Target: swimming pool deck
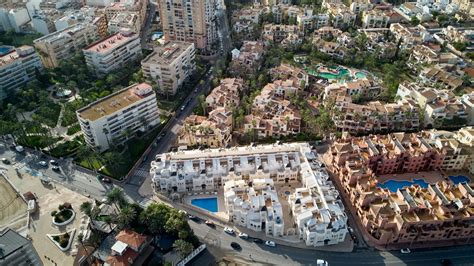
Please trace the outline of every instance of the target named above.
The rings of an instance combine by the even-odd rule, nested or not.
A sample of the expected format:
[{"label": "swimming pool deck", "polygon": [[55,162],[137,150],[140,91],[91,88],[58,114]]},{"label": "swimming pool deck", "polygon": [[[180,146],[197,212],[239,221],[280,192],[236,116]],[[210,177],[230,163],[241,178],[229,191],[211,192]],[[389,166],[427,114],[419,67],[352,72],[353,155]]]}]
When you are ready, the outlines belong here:
[{"label": "swimming pool deck", "polygon": [[[227,216],[224,200],[223,191],[224,190],[220,189],[217,192],[213,191],[203,191],[189,192],[189,194],[186,194],[183,199],[183,203],[188,204],[186,205],[192,206],[209,214],[217,216],[223,219],[227,219],[228,221],[228,214]],[[204,199],[206,198],[217,198],[217,205],[218,211],[216,212],[212,212],[194,205],[190,202],[195,199]]]}]

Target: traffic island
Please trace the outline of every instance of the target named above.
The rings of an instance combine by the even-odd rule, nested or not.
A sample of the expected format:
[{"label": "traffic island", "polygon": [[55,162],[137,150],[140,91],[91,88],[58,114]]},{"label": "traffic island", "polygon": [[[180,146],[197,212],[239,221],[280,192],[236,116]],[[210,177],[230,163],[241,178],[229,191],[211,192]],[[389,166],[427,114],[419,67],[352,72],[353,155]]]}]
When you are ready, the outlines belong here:
[{"label": "traffic island", "polygon": [[56,211],[51,212],[51,216],[53,216],[52,221],[53,224],[59,227],[64,226],[70,223],[74,220],[76,214],[75,211],[70,208],[70,204],[68,207],[68,204],[64,204],[59,206],[59,211],[60,212]]},{"label": "traffic island", "polygon": [[64,233],[58,234],[47,234],[47,236],[61,251],[65,252],[70,249],[71,246],[73,241],[76,229],[72,229]]}]

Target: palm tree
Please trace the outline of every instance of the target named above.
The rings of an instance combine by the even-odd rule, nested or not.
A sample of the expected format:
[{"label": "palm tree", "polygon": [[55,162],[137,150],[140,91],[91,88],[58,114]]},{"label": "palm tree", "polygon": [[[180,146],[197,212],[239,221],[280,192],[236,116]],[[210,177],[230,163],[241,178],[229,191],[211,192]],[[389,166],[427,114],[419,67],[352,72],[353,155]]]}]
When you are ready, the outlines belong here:
[{"label": "palm tree", "polygon": [[135,209],[131,206],[126,206],[122,208],[116,218],[118,228],[124,228],[129,227],[130,223],[134,221],[137,216],[137,213]]},{"label": "palm tree", "polygon": [[110,204],[114,204],[118,211],[120,209],[119,207],[125,203],[126,203],[126,201],[123,190],[117,187],[114,187],[106,196],[107,200]]},{"label": "palm tree", "polygon": [[80,205],[80,210],[89,217],[93,216],[92,215],[92,203],[88,201],[84,202]]}]

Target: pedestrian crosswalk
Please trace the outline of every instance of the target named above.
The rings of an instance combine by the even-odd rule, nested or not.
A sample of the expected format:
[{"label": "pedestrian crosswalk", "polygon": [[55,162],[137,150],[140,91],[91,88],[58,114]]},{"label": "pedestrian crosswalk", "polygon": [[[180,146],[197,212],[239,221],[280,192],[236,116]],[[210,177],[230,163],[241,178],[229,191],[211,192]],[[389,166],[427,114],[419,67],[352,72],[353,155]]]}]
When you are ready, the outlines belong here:
[{"label": "pedestrian crosswalk", "polygon": [[149,172],[149,170],[145,168],[139,168],[134,171],[133,176],[144,177],[146,178],[147,177],[150,175]]}]

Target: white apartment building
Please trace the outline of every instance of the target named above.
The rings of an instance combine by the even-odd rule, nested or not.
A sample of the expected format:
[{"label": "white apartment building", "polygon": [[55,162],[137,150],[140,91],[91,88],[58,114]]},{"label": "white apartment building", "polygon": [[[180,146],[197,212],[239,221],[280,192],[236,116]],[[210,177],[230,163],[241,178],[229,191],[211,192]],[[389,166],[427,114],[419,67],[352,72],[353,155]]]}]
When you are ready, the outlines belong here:
[{"label": "white apartment building", "polygon": [[12,8],[12,9],[0,7],[0,31],[8,31],[12,30],[16,32],[22,32],[25,25],[31,20],[27,9],[25,8]]},{"label": "white apartment building", "polygon": [[79,23],[63,30],[54,32],[33,41],[36,49],[37,49],[43,64],[47,68],[53,68],[58,66],[60,61],[72,57],[74,53],[78,52],[83,48],[98,39],[97,29],[96,26],[86,23]]},{"label": "white apartment building", "polygon": [[362,17],[362,27],[365,28],[386,28],[390,19],[390,17],[385,14],[382,10],[378,10],[374,9],[375,10],[364,11]]},{"label": "white apartment building", "polygon": [[331,22],[333,27],[336,28],[341,28],[353,26],[355,23],[357,15],[351,11],[350,11],[348,7],[341,3],[337,4],[333,4],[329,3],[326,6],[328,14],[332,16],[332,20]]},{"label": "white apartment building", "polygon": [[[265,232],[269,235],[278,236],[288,234],[284,230],[284,222],[283,211],[290,211],[297,226],[295,232],[308,245],[319,246],[339,243],[343,241],[347,232],[346,224],[347,220],[342,203],[337,199],[338,193],[308,143],[286,143],[280,144],[235,147],[227,149],[190,150],[167,153],[158,155],[151,165],[152,185],[156,192],[186,192],[191,191],[214,190],[221,186],[224,186],[224,200],[230,220],[237,224],[256,231],[263,230],[263,222],[265,222]],[[300,181],[303,188],[297,188],[295,192],[288,197],[291,210],[280,210],[282,204],[273,188],[275,184],[280,185]],[[295,230],[291,227],[289,231]]]},{"label": "white apartment building", "polygon": [[12,90],[18,89],[30,80],[34,79],[36,70],[40,70],[42,66],[41,62],[33,47],[29,46],[23,46],[16,48],[8,46],[0,46],[4,50],[11,50],[4,54],[0,54],[0,100],[5,99]]},{"label": "white apartment building", "polygon": [[139,35],[129,30],[123,30],[125,31],[118,32],[90,45],[83,50],[84,55],[87,66],[98,75],[104,75],[116,69],[123,67],[127,64],[139,59],[141,55],[141,48]]},{"label": "white apartment building", "polygon": [[[280,237],[284,235],[284,223],[282,206],[279,200],[278,195],[274,188],[274,181],[271,179],[260,179],[258,178],[247,181],[243,180],[231,180],[225,183],[224,188],[224,200],[229,220],[236,224],[253,230],[258,232],[265,230],[266,235]],[[251,181],[251,186],[248,185]]]},{"label": "white apartment building", "polygon": [[166,95],[175,95],[178,89],[182,84],[195,70],[195,46],[193,43],[179,42],[166,42],[164,45],[154,47],[154,51],[141,62],[143,73],[147,80],[156,82],[159,93]]},{"label": "white apartment building", "polygon": [[87,145],[102,151],[107,150],[112,142],[117,143],[123,143],[131,136],[140,131],[144,132],[159,123],[159,112],[156,100],[156,96],[151,86],[145,83],[135,84],[96,101],[76,111],[77,117]]}]

